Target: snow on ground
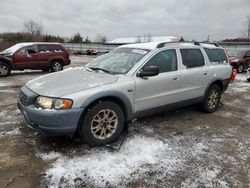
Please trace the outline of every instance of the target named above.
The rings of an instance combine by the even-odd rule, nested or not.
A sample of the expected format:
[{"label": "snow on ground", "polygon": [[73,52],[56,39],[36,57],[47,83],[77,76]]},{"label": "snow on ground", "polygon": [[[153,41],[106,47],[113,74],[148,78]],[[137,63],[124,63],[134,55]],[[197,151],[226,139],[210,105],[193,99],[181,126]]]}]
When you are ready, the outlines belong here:
[{"label": "snow on ground", "polygon": [[217,115],[225,117],[230,117],[234,114],[231,112],[220,111],[222,110],[214,112],[215,115]]},{"label": "snow on ground", "polygon": [[15,129],[5,132],[0,132],[0,138],[4,136],[9,136],[16,135],[20,134],[20,132],[19,128],[15,128]]},{"label": "snow on ground", "polygon": [[[54,151],[44,154],[40,153],[39,156],[45,160],[51,160],[53,161],[50,168],[46,172],[46,178],[50,186],[63,186],[74,186],[83,183],[96,187],[116,186],[123,187],[132,181],[137,181],[142,180],[151,185],[165,185],[164,181],[169,180],[177,173],[184,168],[188,168],[188,161],[194,159],[202,162],[202,155],[205,155],[204,150],[211,150],[211,158],[215,158],[219,155],[211,149],[212,144],[204,140],[197,142],[191,135],[188,139],[193,140],[187,145],[182,143],[184,138],[181,136],[177,136],[170,139],[162,138],[164,139],[139,135],[129,136],[119,151],[111,151],[105,148],[100,148],[92,149],[89,154],[86,154],[82,156],[67,156]],[[206,186],[210,186],[211,182],[215,182],[219,185],[222,186],[226,184],[222,179],[218,179],[217,175],[221,172],[220,167],[212,166],[210,168],[205,170],[201,167],[197,169],[197,180],[187,179],[183,184],[184,187],[196,186],[199,185],[199,181],[204,182]]]},{"label": "snow on ground", "polygon": [[[100,187],[111,185],[113,186],[124,185],[133,180],[137,180],[145,177],[147,173],[152,172],[158,173],[154,181],[154,183],[165,176],[171,176],[179,169],[181,169],[185,161],[182,157],[180,153],[170,146],[166,141],[154,138],[136,135],[130,138],[124,143],[119,151],[112,152],[106,149],[95,149],[89,154],[82,156],[72,157],[62,156],[61,154],[53,152],[44,155],[40,154],[42,159],[55,160],[52,165],[46,172],[48,178],[51,186],[57,186],[62,185],[63,180],[63,186],[74,185],[77,179],[88,184]],[[199,155],[206,147],[203,143],[199,143],[189,148],[185,149],[186,152],[190,152],[191,156]],[[150,181],[151,185],[153,183],[151,179]],[[193,153],[189,151],[193,149]]]}]

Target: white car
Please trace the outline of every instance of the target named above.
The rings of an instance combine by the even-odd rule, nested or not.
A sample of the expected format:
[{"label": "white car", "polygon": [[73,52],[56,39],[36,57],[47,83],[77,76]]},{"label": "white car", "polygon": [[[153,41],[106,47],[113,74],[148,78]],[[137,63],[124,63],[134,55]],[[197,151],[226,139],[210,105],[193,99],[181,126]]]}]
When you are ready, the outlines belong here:
[{"label": "white car", "polygon": [[232,69],[224,49],[218,45],[187,42],[165,43],[167,42],[152,42],[148,43],[132,44],[121,46],[109,53],[98,57],[84,67],[66,70],[61,72],[46,75],[30,81],[21,88],[20,97],[18,105],[27,122],[31,127],[36,128],[46,133],[60,135],[72,135],[77,132],[90,146],[103,145],[115,141],[119,136],[123,130],[125,124],[134,118],[148,115],[162,111],[199,103],[204,111],[210,113],[215,111],[218,107],[222,93],[227,89],[232,71]]}]

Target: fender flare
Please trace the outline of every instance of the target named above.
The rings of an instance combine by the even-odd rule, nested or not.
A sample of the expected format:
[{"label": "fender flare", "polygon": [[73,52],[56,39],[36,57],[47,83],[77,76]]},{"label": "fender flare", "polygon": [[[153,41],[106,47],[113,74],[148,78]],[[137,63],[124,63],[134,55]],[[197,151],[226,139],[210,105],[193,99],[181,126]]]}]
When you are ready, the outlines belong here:
[{"label": "fender flare", "polygon": [[134,112],[132,106],[132,105],[128,97],[124,94],[120,92],[112,90],[108,90],[110,91],[106,91],[100,92],[90,97],[85,101],[82,103],[81,107],[84,108],[88,107],[88,106],[94,102],[96,102],[100,99],[105,98],[113,98],[111,97],[118,99],[124,104],[121,105],[125,107],[125,113],[127,120],[131,120],[134,116]]}]

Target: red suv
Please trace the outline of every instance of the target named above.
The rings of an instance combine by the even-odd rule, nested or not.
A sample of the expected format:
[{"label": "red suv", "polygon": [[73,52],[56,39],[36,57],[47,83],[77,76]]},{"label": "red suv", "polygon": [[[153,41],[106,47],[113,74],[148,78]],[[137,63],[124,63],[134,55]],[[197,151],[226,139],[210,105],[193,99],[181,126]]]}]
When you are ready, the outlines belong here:
[{"label": "red suv", "polygon": [[7,49],[0,53],[0,76],[8,76],[12,70],[36,69],[40,69],[44,71],[50,71],[55,72],[63,70],[63,66],[70,64],[69,53],[60,43],[19,43]]},{"label": "red suv", "polygon": [[232,50],[228,50],[228,54],[230,59],[230,64],[233,68],[238,70],[238,73],[240,73],[246,70],[247,70],[250,65],[250,50],[244,49],[236,49]]}]

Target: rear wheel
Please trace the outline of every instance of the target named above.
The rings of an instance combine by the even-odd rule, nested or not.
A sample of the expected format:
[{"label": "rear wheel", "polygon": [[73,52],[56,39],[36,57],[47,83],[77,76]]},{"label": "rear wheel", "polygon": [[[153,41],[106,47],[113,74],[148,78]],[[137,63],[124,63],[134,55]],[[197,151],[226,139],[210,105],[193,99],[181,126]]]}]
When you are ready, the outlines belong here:
[{"label": "rear wheel", "polygon": [[58,61],[54,61],[51,66],[51,72],[57,72],[63,70],[63,66],[62,62],[57,60]]},{"label": "rear wheel", "polygon": [[107,144],[112,142],[118,139],[123,129],[124,123],[124,115],[122,110],[120,106],[113,102],[109,101],[105,101],[97,104],[87,111],[78,131],[81,138],[82,138],[86,141],[88,145],[93,146],[99,146]]},{"label": "rear wheel", "polygon": [[10,75],[11,71],[11,67],[6,63],[2,62],[0,62],[0,77],[2,77]]},{"label": "rear wheel", "polygon": [[202,103],[202,109],[204,112],[211,113],[217,110],[218,107],[220,102],[221,96],[221,90],[219,86],[217,85],[213,85],[209,87],[207,91],[204,99]]}]

